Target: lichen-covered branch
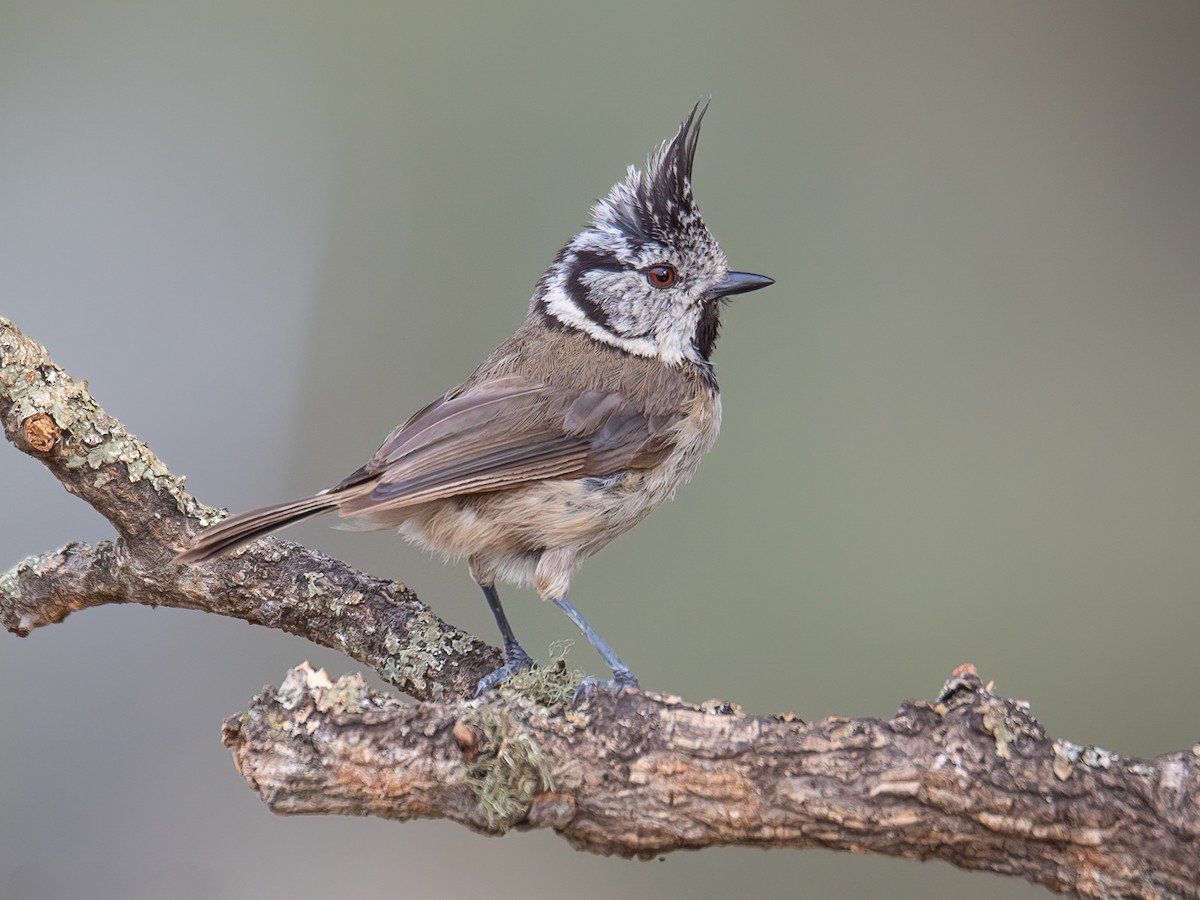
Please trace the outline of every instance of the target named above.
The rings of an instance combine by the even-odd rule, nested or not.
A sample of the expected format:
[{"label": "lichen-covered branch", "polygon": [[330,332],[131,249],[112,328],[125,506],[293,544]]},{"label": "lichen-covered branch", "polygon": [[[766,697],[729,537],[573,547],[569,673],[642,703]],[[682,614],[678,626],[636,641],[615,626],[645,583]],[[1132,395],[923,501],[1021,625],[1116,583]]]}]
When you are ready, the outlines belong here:
[{"label": "lichen-covered branch", "polygon": [[99,407],[86,388],[55,364],[44,347],[21,333],[13,323],[0,317],[0,420],[9,441],[45,465],[61,483],[112,522],[118,539],[92,547],[76,543],[23,561],[0,577],[0,620],[9,631],[23,636],[39,626],[59,622],[72,612],[108,603],[133,603],[194,609],[235,617],[298,635],[346,653],[417,699],[443,699],[469,696],[480,678],[500,664],[499,652],[473,636],[445,623],[403,585],[372,578],[330,557],[286,541],[266,540],[231,557],[194,568],[174,564],[173,557],[198,529],[223,515],[193,498],[147,446]]},{"label": "lichen-covered branch", "polygon": [[1200,747],[1145,762],[1048,738],[1023,704],[993,695],[968,667],[955,674],[936,703],[909,702],[892,719],[832,719],[808,725],[792,717],[747,717],[728,707],[696,708],[656,695],[597,693],[579,708],[563,702],[574,684],[552,668],[518,679],[478,700],[468,700],[478,679],[501,662],[496,649],[440,620],[405,586],[375,579],[319,553],[279,540],[264,540],[232,556],[194,569],[174,564],[174,553],[221,513],[196,501],[158,459],[8,320],[0,318],[0,416],[6,437],[112,522],[117,537],[93,546],[77,543],[22,561],[0,577],[0,622],[19,636],[82,609],[114,602],[175,606],[237,617],[344,651],[419,701],[415,706],[370,692],[356,676],[335,682],[303,666],[225,725],[224,737],[242,774],[276,812],[447,818],[488,834],[515,828],[554,828],[580,849],[633,857],[728,844],[800,848],[819,846],[949,862],[957,866],[1019,876],[1078,897],[1200,897]]},{"label": "lichen-covered branch", "polygon": [[969,667],[954,676],[937,702],[907,702],[891,720],[830,718],[819,723],[703,711],[674,700],[640,693],[597,696],[584,710],[549,709],[512,694],[490,703],[402,704],[369,692],[355,676],[336,681],[303,665],[290,673],[280,689],[258,696],[248,713],[227,720],[223,736],[246,780],[276,812],[375,815],[400,819],[440,817],[492,834],[515,828],[554,828],[579,848],[636,858],[717,845],[837,849],[948,861],[964,868],[1019,875],[1057,891],[1092,897],[1195,897],[1200,895],[1197,808],[1200,798],[1200,760],[1190,751],[1145,762],[1049,739],[1021,703],[992,695]]}]

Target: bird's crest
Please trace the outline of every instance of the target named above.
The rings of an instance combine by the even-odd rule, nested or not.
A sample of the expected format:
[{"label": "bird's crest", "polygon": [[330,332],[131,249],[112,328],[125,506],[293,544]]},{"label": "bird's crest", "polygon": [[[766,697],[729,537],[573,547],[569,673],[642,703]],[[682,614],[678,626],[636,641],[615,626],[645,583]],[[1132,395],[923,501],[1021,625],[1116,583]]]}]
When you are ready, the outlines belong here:
[{"label": "bird's crest", "polygon": [[613,186],[608,196],[596,203],[592,209],[592,221],[597,230],[618,232],[629,240],[639,243],[657,242],[668,243],[676,236],[695,227],[699,220],[699,212],[692,196],[691,179],[701,122],[707,109],[707,101],[701,101],[696,104],[673,138],[665,142],[648,158],[645,171],[630,165],[625,180]]}]

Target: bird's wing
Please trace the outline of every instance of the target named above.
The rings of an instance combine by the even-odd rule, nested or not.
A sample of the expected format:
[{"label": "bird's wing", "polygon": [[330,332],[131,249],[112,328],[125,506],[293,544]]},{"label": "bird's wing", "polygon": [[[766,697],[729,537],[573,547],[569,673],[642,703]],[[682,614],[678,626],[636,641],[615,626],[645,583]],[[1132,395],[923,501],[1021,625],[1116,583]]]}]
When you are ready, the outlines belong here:
[{"label": "bird's wing", "polygon": [[468,493],[490,492],[545,478],[602,476],[628,468],[645,468],[664,458],[674,445],[677,417],[650,417],[619,393],[553,387],[514,376],[478,384],[461,392],[453,391],[426,407],[391,433],[369,463],[333,490],[363,486],[356,496],[341,503],[344,516],[382,507],[397,508]]}]

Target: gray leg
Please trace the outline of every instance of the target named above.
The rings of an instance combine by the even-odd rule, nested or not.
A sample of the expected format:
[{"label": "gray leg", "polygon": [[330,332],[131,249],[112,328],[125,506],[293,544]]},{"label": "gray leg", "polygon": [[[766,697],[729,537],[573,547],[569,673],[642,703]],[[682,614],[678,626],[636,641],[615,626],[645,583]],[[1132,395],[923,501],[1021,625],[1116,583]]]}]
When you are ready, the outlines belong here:
[{"label": "gray leg", "polygon": [[576,700],[599,687],[614,689],[637,689],[639,685],[637,679],[629,668],[595,630],[581,613],[565,597],[554,602],[576,625],[596,650],[613,673],[613,680],[606,682],[598,682],[594,679],[585,680],[576,694]]},{"label": "gray leg", "polygon": [[477,686],[476,697],[505,681],[513,675],[530,668],[534,662],[520,645],[515,636],[504,612],[494,585],[480,585],[502,636],[505,664],[480,680]]}]

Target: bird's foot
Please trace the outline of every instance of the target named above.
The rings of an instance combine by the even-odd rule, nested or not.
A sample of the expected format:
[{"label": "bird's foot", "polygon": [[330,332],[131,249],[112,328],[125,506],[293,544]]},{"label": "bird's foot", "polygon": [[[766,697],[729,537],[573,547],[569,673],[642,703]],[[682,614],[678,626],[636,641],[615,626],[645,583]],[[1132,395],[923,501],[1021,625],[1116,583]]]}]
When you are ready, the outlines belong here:
[{"label": "bird's foot", "polygon": [[531,668],[534,662],[532,658],[519,645],[515,643],[505,648],[505,664],[487,675],[478,682],[475,696],[478,697],[491,690],[515,675]]},{"label": "bird's foot", "polygon": [[613,672],[613,678],[608,680],[599,680],[592,676],[586,677],[576,690],[572,698],[572,705],[578,705],[598,693],[605,692],[619,693],[639,690],[640,686],[637,677],[630,671],[626,669]]}]

